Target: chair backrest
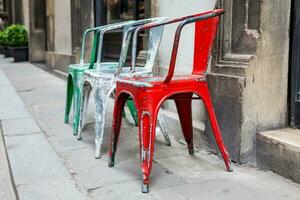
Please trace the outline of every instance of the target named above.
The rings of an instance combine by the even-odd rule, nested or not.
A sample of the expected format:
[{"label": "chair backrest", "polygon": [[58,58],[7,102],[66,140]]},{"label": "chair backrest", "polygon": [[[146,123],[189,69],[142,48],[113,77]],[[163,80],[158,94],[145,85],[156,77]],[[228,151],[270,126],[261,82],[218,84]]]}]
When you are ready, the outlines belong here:
[{"label": "chair backrest", "polygon": [[[86,29],[83,34],[82,37],[82,41],[80,55],[80,64],[84,64],[84,58],[85,48],[86,38],[89,33],[93,33],[97,31],[97,30],[104,29],[112,25],[103,25],[105,26],[100,26],[92,28]],[[121,23],[115,23],[114,25],[120,24],[119,25],[127,23],[125,22],[119,22]],[[94,42],[96,38],[94,36]]]},{"label": "chair backrest", "polygon": [[[151,22],[160,21],[167,18],[163,18],[159,17],[161,18],[153,18],[134,21],[129,21],[121,23],[108,25],[102,28],[97,30],[94,41],[91,58],[90,63],[90,69],[94,67],[94,63],[96,62],[96,63],[100,68],[102,54],[103,42],[104,34],[108,32],[113,30],[122,29],[123,31],[122,49],[121,50],[119,62],[124,60],[124,58],[126,62],[126,57],[122,56],[125,54],[127,55],[128,48],[130,43],[131,33],[125,34],[130,30],[135,29],[140,26]],[[124,38],[126,34],[126,39],[124,39]]]},{"label": "chair backrest", "polygon": [[215,16],[215,17],[204,19],[206,20],[197,21],[195,24],[194,48],[194,52],[193,69],[192,73],[195,74],[203,74],[205,73],[207,69],[208,61],[215,36],[219,20],[219,16]]},{"label": "chair backrest", "polygon": [[195,23],[195,33],[194,58],[193,69],[192,74],[205,74],[207,67],[207,63],[210,53],[214,38],[215,38],[217,27],[219,20],[219,16],[225,12],[224,9],[219,9],[215,10],[202,13],[198,14],[183,21],[179,24],[176,30],[173,46],[169,69],[168,73],[164,82],[165,83],[169,83],[173,76],[176,62],[181,32],[184,26],[188,24]]},{"label": "chair backrest", "polygon": [[[165,26],[166,25],[174,23],[181,22],[177,27],[174,39],[169,69],[168,73],[164,82],[167,83],[172,79],[174,72],[176,61],[179,44],[181,33],[184,26],[188,24],[195,23],[194,53],[193,66],[192,74],[202,74],[206,72],[208,60],[211,50],[214,38],[215,37],[220,15],[224,13],[224,9],[216,9],[218,10],[207,11],[207,12],[191,15],[164,21],[162,22],[156,22],[148,24],[138,27],[135,31],[134,36],[134,40],[136,40],[138,33],[141,31]],[[135,61],[136,57],[133,57],[132,63],[133,71],[134,73]],[[133,44],[137,44],[134,41]]]},{"label": "chair backrest", "polygon": [[[156,27],[158,28],[151,29],[149,32],[148,46],[147,53],[146,63],[143,71],[147,71],[151,72],[154,65],[154,63],[158,50],[164,29],[164,27]],[[132,33],[139,27],[133,27],[126,32],[123,37],[123,44],[120,57],[119,64],[119,68],[114,75],[118,76],[125,64],[128,52],[128,46]],[[131,63],[131,71],[132,70],[136,64],[136,60],[135,58],[137,54],[137,40],[138,36],[134,34],[134,37],[132,45],[132,56],[133,58]],[[161,18],[160,21],[164,21],[168,18]]]},{"label": "chair backrest", "polygon": [[[152,69],[154,65],[155,60],[162,37],[164,29],[163,25],[162,27],[157,27],[150,30],[149,33],[148,47],[146,64],[145,64],[144,68],[149,71],[152,71]],[[134,36],[132,47],[132,55],[134,58],[137,54],[137,41],[138,36],[136,33]],[[136,59],[132,59],[132,63],[131,64],[132,66],[136,66]]]},{"label": "chair backrest", "polygon": [[[112,30],[124,28],[130,24],[136,22],[133,20],[131,20],[129,21],[122,22],[111,24],[106,25],[95,28],[94,27],[92,31],[94,31],[95,32],[91,54],[90,60],[89,69],[93,69],[94,68],[94,64],[98,61],[96,60],[100,60],[102,51],[103,42],[103,38],[105,33]],[[84,44],[83,42],[82,49],[84,49]],[[92,32],[88,30],[87,30],[87,32]],[[84,36],[86,35],[84,32]],[[82,57],[83,59],[83,54]],[[85,41],[84,39],[83,41]]]}]

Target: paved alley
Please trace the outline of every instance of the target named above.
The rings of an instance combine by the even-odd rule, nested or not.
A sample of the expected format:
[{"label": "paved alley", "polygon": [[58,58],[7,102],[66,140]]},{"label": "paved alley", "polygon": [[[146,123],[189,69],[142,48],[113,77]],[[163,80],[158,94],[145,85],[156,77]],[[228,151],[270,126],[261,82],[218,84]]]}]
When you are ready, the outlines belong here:
[{"label": "paved alley", "polygon": [[[158,134],[155,146],[155,155],[153,169],[151,176],[150,193],[146,194],[141,193],[141,176],[139,163],[137,129],[129,117],[123,121],[121,134],[114,168],[108,168],[108,148],[110,136],[113,99],[109,104],[101,159],[94,159],[94,131],[93,104],[90,104],[87,126],[82,135],[82,140],[78,141],[72,134],[71,124],[63,124],[66,82],[62,79],[50,73],[27,62],[21,63],[13,63],[11,59],[5,59],[0,57],[0,121],[3,138],[0,144],[0,182],[0,199],[42,200],[89,199],[110,200],[129,199],[148,199],[159,200],[168,199],[179,200],[183,199],[200,200],[232,200],[236,199],[251,200],[255,199],[264,200],[300,200],[300,186],[271,172],[262,170],[246,165],[241,166],[233,164],[234,173],[226,173],[223,161],[215,155],[198,148],[194,156],[190,156],[183,141],[176,141],[172,138],[172,147],[165,146],[162,135]],[[4,158],[6,148],[8,159]]]}]

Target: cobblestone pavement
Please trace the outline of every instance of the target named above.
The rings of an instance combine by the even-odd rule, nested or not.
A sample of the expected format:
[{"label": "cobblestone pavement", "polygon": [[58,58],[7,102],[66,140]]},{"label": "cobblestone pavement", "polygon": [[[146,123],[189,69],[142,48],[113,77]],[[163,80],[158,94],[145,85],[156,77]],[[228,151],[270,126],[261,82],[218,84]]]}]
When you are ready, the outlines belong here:
[{"label": "cobblestone pavement", "polygon": [[[261,199],[265,200],[300,199],[300,186],[271,172],[266,172],[250,166],[242,166],[234,165],[234,172],[230,173],[226,172],[222,160],[216,156],[198,148],[194,156],[190,156],[183,142],[172,140],[172,146],[168,147],[164,145],[163,137],[158,134],[155,146],[155,159],[151,177],[150,194],[141,194],[141,175],[139,166],[138,151],[137,128],[133,126],[131,118],[124,119],[116,160],[115,168],[108,168],[108,148],[111,126],[112,106],[113,100],[110,100],[101,159],[94,159],[93,131],[93,106],[90,106],[87,129],[83,132],[83,139],[79,141],[73,136],[71,125],[63,124],[66,81],[29,63],[12,63],[10,59],[0,58],[0,118],[5,142],[12,173],[12,180],[8,175],[8,171],[0,173],[1,186],[0,195],[1,199],[10,199],[8,191],[14,191],[10,189],[2,189],[4,184],[11,188],[14,181],[19,198],[31,200],[39,199],[107,199],[111,200],[118,199],[198,199],[219,199],[242,199],[246,200]],[[0,158],[3,163],[4,148],[0,148]],[[1,164],[0,170],[9,168]]]}]

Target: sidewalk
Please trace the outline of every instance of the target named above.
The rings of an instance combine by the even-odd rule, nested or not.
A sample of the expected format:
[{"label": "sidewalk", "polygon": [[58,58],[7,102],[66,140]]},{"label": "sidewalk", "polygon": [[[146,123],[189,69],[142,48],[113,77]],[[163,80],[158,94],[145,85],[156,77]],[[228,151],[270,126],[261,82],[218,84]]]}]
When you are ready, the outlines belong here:
[{"label": "sidewalk", "polygon": [[[0,178],[7,181],[1,185],[14,181],[19,198],[31,200],[39,199],[98,199],[102,200],[127,199],[152,199],[156,200],[169,199],[196,199],[223,200],[242,199],[247,200],[260,199],[267,200],[300,199],[300,186],[271,172],[265,172],[249,166],[243,166],[233,165],[234,172],[230,173],[226,172],[223,161],[216,156],[200,149],[196,150],[195,156],[189,156],[186,147],[182,141],[172,141],[172,147],[164,146],[164,141],[161,135],[157,136],[155,155],[149,194],[142,194],[140,190],[141,182],[138,154],[137,130],[128,119],[123,122],[120,140],[114,169],[107,167],[108,159],[107,153],[108,149],[111,125],[112,99],[109,106],[101,159],[94,159],[94,137],[93,110],[91,105],[87,122],[88,126],[83,133],[83,139],[79,142],[72,134],[71,125],[63,125],[65,93],[65,81],[29,63],[11,63],[11,59],[0,58],[0,118],[5,142],[13,176],[13,180]],[[1,164],[4,153],[0,147]],[[6,169],[6,174],[0,173],[1,176],[9,177]],[[0,186],[0,198],[3,192]]]}]

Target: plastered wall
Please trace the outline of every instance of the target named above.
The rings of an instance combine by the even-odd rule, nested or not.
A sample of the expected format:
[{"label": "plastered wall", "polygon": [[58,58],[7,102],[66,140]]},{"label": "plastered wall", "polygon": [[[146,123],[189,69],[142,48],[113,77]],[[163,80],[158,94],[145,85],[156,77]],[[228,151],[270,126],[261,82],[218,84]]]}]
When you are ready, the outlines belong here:
[{"label": "plastered wall", "polygon": [[71,9],[70,0],[55,0],[54,5],[54,19],[55,23],[54,24],[55,44],[55,52],[61,54],[71,55],[72,51],[72,45],[71,40],[72,42],[71,35]]}]

